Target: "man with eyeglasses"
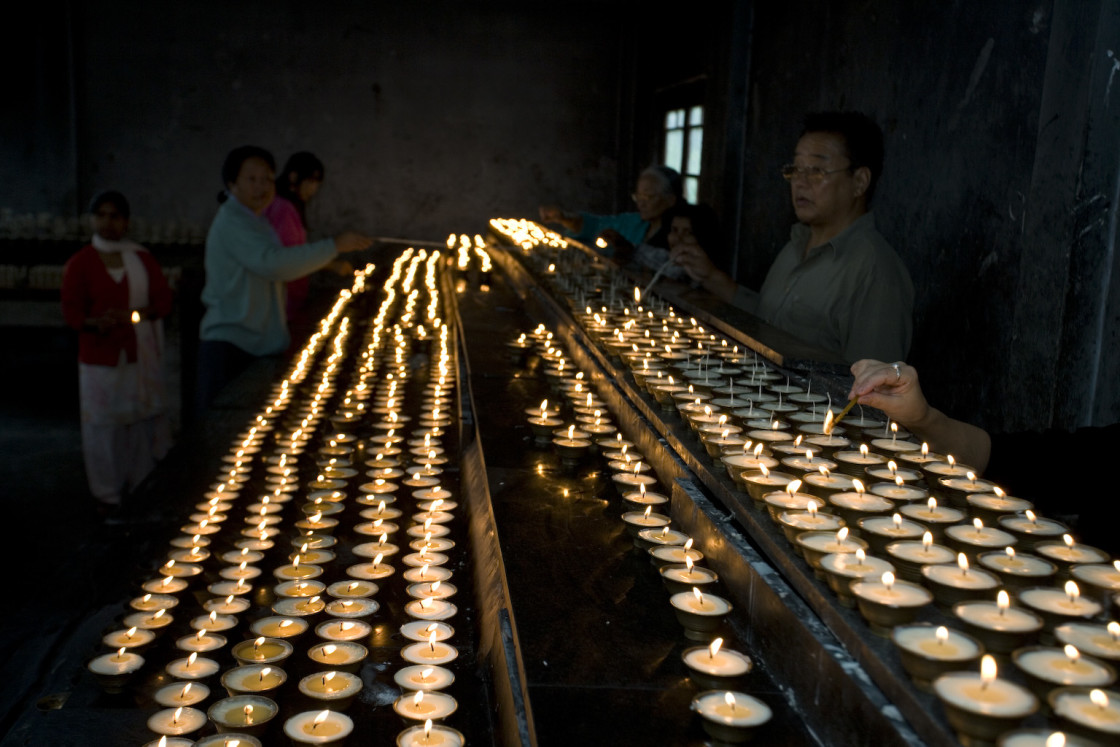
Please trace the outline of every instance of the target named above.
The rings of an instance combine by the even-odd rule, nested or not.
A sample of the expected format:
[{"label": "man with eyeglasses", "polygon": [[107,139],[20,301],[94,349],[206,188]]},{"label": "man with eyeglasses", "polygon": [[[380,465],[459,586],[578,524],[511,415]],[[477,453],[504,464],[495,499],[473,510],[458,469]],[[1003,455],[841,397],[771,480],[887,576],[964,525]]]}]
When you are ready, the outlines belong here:
[{"label": "man with eyeglasses", "polygon": [[638,211],[612,215],[599,215],[583,212],[569,212],[555,205],[540,206],[539,211],[542,222],[562,224],[570,237],[593,247],[600,237],[607,246],[598,246],[606,254],[620,260],[628,260],[637,248],[645,246],[666,250],[667,259],[669,223],[665,218],[674,206],[683,202],[682,179],[677,170],[664,166],[652,166],[642,171],[631,196]]},{"label": "man with eyeglasses", "polygon": [[880,128],[865,115],[853,112],[829,112],[808,115],[791,163],[783,167],[780,174],[790,183],[791,199],[798,222],[791,230],[790,240],[777,255],[758,294],[737,284],[730,276],[716,268],[704,252],[694,245],[681,247],[670,256],[710,292],[848,363],[864,358],[904,360],[909,349],[912,333],[913,285],[905,265],[876,227],[868,205],[883,167],[883,137]]}]

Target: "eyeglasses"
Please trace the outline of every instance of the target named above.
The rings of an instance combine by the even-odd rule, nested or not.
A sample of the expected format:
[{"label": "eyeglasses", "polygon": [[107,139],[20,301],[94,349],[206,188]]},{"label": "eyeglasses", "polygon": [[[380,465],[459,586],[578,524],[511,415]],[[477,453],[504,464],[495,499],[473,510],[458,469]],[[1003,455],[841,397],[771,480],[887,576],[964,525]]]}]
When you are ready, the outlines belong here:
[{"label": "eyeglasses", "polygon": [[658,199],[662,196],[660,193],[654,194],[632,193],[630,196],[635,203],[648,202]]},{"label": "eyeglasses", "polygon": [[788,164],[780,168],[780,173],[784,179],[791,182],[798,177],[803,177],[808,183],[813,185],[820,184],[828,176],[835,173],[852,170],[852,165],[843,168],[827,171],[818,166],[799,167],[792,164]]}]

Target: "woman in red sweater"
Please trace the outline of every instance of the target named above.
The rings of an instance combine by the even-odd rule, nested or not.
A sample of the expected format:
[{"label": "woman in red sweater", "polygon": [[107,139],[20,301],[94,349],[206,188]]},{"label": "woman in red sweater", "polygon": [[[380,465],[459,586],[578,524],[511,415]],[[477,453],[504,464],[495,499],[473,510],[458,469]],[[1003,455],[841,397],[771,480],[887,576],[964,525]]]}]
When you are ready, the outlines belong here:
[{"label": "woman in red sweater", "polygon": [[161,319],[170,313],[173,295],[152,253],[125,237],[131,209],[123,194],[109,191],[95,196],[90,207],[94,231],[92,242],[74,255],[63,268],[62,305],[66,324],[79,331],[79,380],[83,453],[90,490],[104,513],[120,506],[123,493],[136,487],[171,446],[163,368],[163,336]]}]

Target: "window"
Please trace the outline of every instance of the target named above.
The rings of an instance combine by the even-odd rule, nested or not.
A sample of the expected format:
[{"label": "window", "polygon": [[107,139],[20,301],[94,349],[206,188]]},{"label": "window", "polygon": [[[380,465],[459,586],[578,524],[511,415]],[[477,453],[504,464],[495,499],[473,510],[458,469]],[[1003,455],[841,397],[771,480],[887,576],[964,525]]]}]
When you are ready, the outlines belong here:
[{"label": "window", "polygon": [[667,112],[665,116],[663,162],[667,166],[675,169],[682,174],[685,198],[690,204],[698,201],[699,181],[701,173],[703,133],[703,106],[696,105],[690,107],[674,109]]}]

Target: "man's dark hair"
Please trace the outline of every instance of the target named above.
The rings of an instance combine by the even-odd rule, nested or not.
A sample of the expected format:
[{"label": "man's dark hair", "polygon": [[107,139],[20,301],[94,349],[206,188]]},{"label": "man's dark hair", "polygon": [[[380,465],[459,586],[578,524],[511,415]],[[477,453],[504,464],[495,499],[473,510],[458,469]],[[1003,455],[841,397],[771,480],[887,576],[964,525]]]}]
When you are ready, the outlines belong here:
[{"label": "man's dark hair", "polygon": [[130,206],[128,201],[122,193],[114,190],[107,190],[98,193],[92,199],[89,206],[89,212],[94,215],[102,205],[108,203],[113,205],[121,216],[126,219],[130,219]]},{"label": "man's dark hair", "polygon": [[806,115],[801,135],[812,133],[833,133],[843,138],[850,161],[852,171],[860,167],[867,167],[871,175],[866,194],[869,203],[883,169],[884,153],[884,139],[882,131],[876,122],[864,114],[857,112],[819,112]]},{"label": "man's dark hair", "polygon": [[255,157],[260,158],[266,162],[275,173],[275,161],[271,153],[265,149],[258,146],[245,145],[234,149],[227,155],[222,167],[221,174],[224,185],[236,182],[242,166],[247,159]]}]

